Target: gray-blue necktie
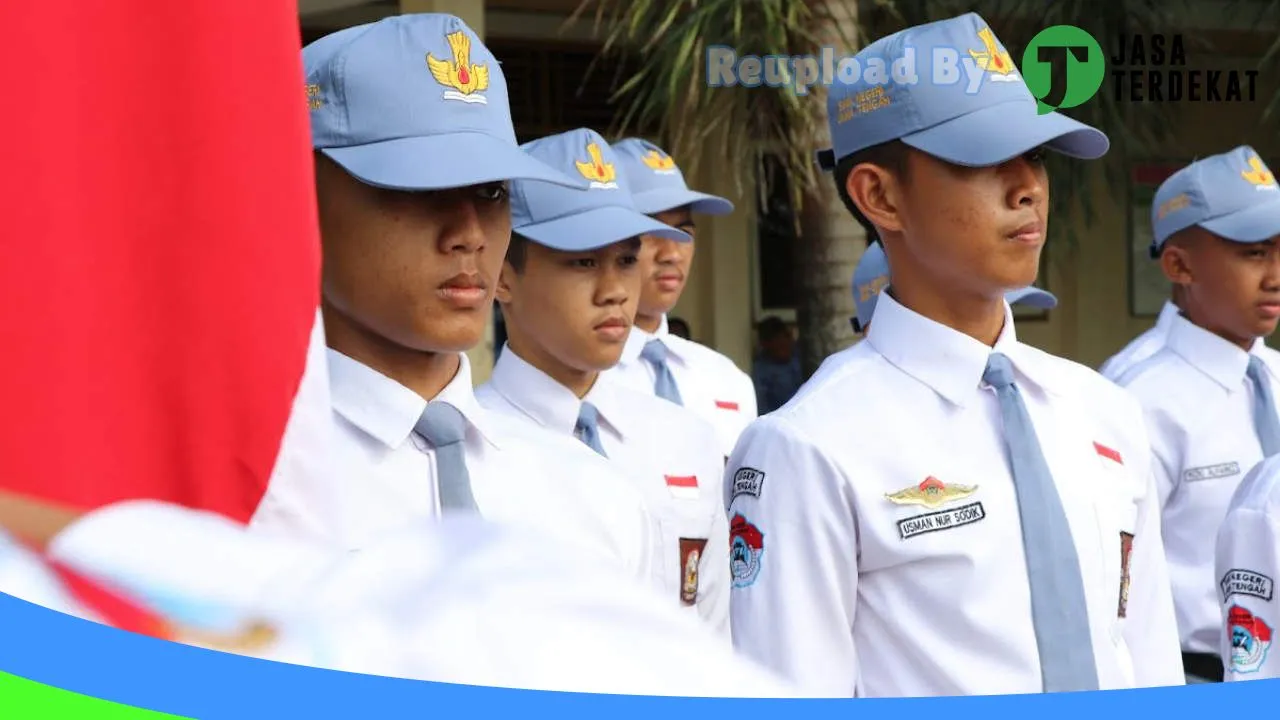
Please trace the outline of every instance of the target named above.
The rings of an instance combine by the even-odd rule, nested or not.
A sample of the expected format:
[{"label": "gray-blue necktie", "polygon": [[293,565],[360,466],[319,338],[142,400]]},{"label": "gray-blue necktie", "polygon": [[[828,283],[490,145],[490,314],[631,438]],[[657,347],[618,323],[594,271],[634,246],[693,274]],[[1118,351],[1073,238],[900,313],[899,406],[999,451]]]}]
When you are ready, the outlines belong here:
[{"label": "gray-blue necktie", "polygon": [[1266,367],[1258,357],[1250,354],[1246,375],[1254,385],[1253,402],[1253,416],[1254,426],[1265,457],[1269,457],[1280,452],[1280,417],[1276,416],[1275,403]]},{"label": "gray-blue necktie", "polygon": [[653,366],[655,373],[655,383],[654,387],[656,395],[680,405],[684,405],[677,385],[667,362],[668,349],[658,338],[647,342],[642,351],[641,357]]},{"label": "gray-blue necktie", "polygon": [[574,435],[600,455],[607,457],[600,440],[598,426],[598,412],[596,407],[588,402],[582,402],[580,412],[574,430]]},{"label": "gray-blue necktie", "polygon": [[437,484],[442,512],[477,512],[478,508],[472,493],[464,452],[465,422],[461,413],[453,406],[443,401],[429,402],[414,428],[434,449],[436,462]]},{"label": "gray-blue necktie", "polygon": [[997,391],[1002,417],[1006,452],[1015,485],[1030,588],[1032,614],[1045,692],[1097,690],[1099,686],[1083,582],[1076,547],[1060,497],[1037,438],[1033,424],[1014,380],[1012,365],[1004,354],[992,353],[982,378]]}]

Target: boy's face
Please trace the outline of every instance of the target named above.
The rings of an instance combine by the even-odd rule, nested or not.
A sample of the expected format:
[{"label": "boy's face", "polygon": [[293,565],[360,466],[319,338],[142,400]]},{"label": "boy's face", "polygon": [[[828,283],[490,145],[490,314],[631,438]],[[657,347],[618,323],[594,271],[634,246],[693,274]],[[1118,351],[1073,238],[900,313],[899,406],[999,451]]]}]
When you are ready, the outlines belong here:
[{"label": "boy's face", "polygon": [[1274,332],[1280,319],[1280,246],[1275,238],[1259,243],[1238,243],[1227,240],[1198,227],[1193,227],[1181,233],[1162,254],[1161,263],[1170,279],[1184,288],[1184,303],[1189,306],[1188,312],[1208,329],[1237,342],[1251,342],[1255,338],[1267,336]]},{"label": "boy's face", "polygon": [[992,295],[1034,283],[1046,235],[1049,195],[1048,180],[1042,153],[1037,150],[994,167],[972,168],[953,165],[912,149],[907,158],[907,182],[896,183],[896,223],[903,236],[908,258],[895,258],[895,276],[914,265],[929,282],[977,294]]},{"label": "boy's face", "polygon": [[[684,289],[694,255],[694,242],[683,242],[644,234],[639,271],[643,281],[640,293],[638,310],[640,314],[651,317],[668,313],[677,303]],[[695,236],[695,226],[690,209],[684,207],[652,215],[656,220]]]},{"label": "boy's face", "polygon": [[490,313],[499,270],[510,238],[511,221],[505,185],[501,183],[440,191],[411,193],[381,189],[361,183],[323,156],[318,156],[316,171],[323,253],[323,295],[326,314],[361,334],[371,334],[399,346],[423,352],[462,353],[480,343]]},{"label": "boy's face", "polygon": [[532,353],[543,355],[525,359],[554,375],[544,363],[555,363],[578,372],[599,372],[613,367],[620,359],[635,316],[641,281],[637,263],[641,242],[637,237],[592,251],[570,252],[554,250],[531,242],[527,243],[523,270],[518,272],[508,263],[503,265],[497,300],[502,304],[509,335]]}]

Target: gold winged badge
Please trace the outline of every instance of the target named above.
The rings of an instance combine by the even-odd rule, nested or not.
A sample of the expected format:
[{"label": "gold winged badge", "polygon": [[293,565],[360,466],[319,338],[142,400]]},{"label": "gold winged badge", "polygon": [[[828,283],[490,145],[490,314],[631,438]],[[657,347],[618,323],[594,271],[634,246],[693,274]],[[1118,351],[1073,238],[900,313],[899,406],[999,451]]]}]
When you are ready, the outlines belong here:
[{"label": "gold winged badge", "polygon": [[610,189],[619,187],[615,184],[616,172],[613,163],[605,162],[599,147],[595,142],[588,144],[586,149],[590,159],[589,161],[575,161],[576,168],[580,174],[591,182],[590,188]]},{"label": "gold winged badge", "polygon": [[448,89],[443,94],[443,98],[465,102],[487,104],[487,98],[481,93],[489,87],[489,75],[487,65],[480,63],[471,63],[470,58],[471,41],[463,31],[457,31],[445,36],[453,55],[452,60],[440,60],[427,53],[426,61],[430,71],[435,80]]},{"label": "gold winged badge", "polygon": [[985,47],[983,51],[969,50],[970,54],[980,69],[992,73],[992,80],[1008,82],[1015,81],[1019,79],[1015,66],[1009,54],[999,46],[993,32],[988,28],[983,28],[979,33],[979,38]]},{"label": "gold winged badge", "polygon": [[674,173],[675,165],[673,158],[659,153],[655,150],[650,150],[646,155],[642,156],[641,160],[649,168],[660,174],[670,174]]},{"label": "gold winged badge", "polygon": [[1242,177],[1260,190],[1271,189],[1277,185],[1273,175],[1259,157],[1255,155],[1249,158],[1249,162],[1250,170],[1241,173]]},{"label": "gold winged badge", "polygon": [[916,504],[931,508],[935,508],[968,497],[976,491],[977,486],[970,486],[954,484],[948,485],[930,475],[919,484],[884,496],[894,504],[907,505]]}]

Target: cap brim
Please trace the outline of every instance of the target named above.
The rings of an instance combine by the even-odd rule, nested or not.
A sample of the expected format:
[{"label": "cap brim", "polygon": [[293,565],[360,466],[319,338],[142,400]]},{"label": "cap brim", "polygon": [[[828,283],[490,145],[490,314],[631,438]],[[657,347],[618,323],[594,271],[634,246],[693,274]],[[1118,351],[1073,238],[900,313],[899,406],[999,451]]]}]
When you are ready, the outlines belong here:
[{"label": "cap brim", "polygon": [[1109,148],[1109,138],[1100,131],[1059,113],[1037,114],[1035,102],[1013,101],[986,107],[901,138],[904,143],[930,155],[954,164],[973,167],[987,167],[1001,164],[1042,146],[1074,158],[1095,159],[1104,156]]},{"label": "cap brim", "polygon": [[1006,299],[1011,306],[1017,304],[1039,309],[1053,309],[1058,303],[1057,298],[1046,291],[1034,288],[1028,288],[1020,290],[1013,291],[1006,294]]},{"label": "cap brim", "polygon": [[593,250],[634,237],[647,234],[687,242],[693,240],[689,235],[677,229],[652,219],[643,214],[619,206],[603,206],[542,222],[512,227],[513,231],[541,245],[557,250],[573,252]]},{"label": "cap brim", "polygon": [[632,194],[633,200],[639,212],[650,215],[686,206],[694,213],[712,215],[726,215],[733,212],[734,206],[729,200],[716,196],[690,190],[668,189],[657,189]]},{"label": "cap brim", "polygon": [[439,190],[512,180],[534,180],[584,190],[590,186],[586,179],[575,179],[527,154],[517,146],[508,144],[487,134],[472,132],[460,132],[424,137],[408,137],[357,146],[320,149],[352,175],[366,184],[395,190],[416,191]]},{"label": "cap brim", "polygon": [[1276,193],[1276,197],[1274,201],[1249,207],[1236,212],[1199,223],[1201,227],[1219,236],[1235,242],[1244,243],[1255,243],[1264,241],[1280,235],[1280,193]]}]

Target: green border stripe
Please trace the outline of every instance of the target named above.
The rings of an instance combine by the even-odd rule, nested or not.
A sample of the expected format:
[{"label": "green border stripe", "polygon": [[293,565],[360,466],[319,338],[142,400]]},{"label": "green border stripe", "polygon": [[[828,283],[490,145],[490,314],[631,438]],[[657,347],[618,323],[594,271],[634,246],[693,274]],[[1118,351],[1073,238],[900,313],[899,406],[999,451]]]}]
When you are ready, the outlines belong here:
[{"label": "green border stripe", "polygon": [[114,720],[177,720],[181,717],[128,706],[82,695],[32,681],[0,671],[0,717],[11,718],[18,720],[54,718],[86,718]]}]

